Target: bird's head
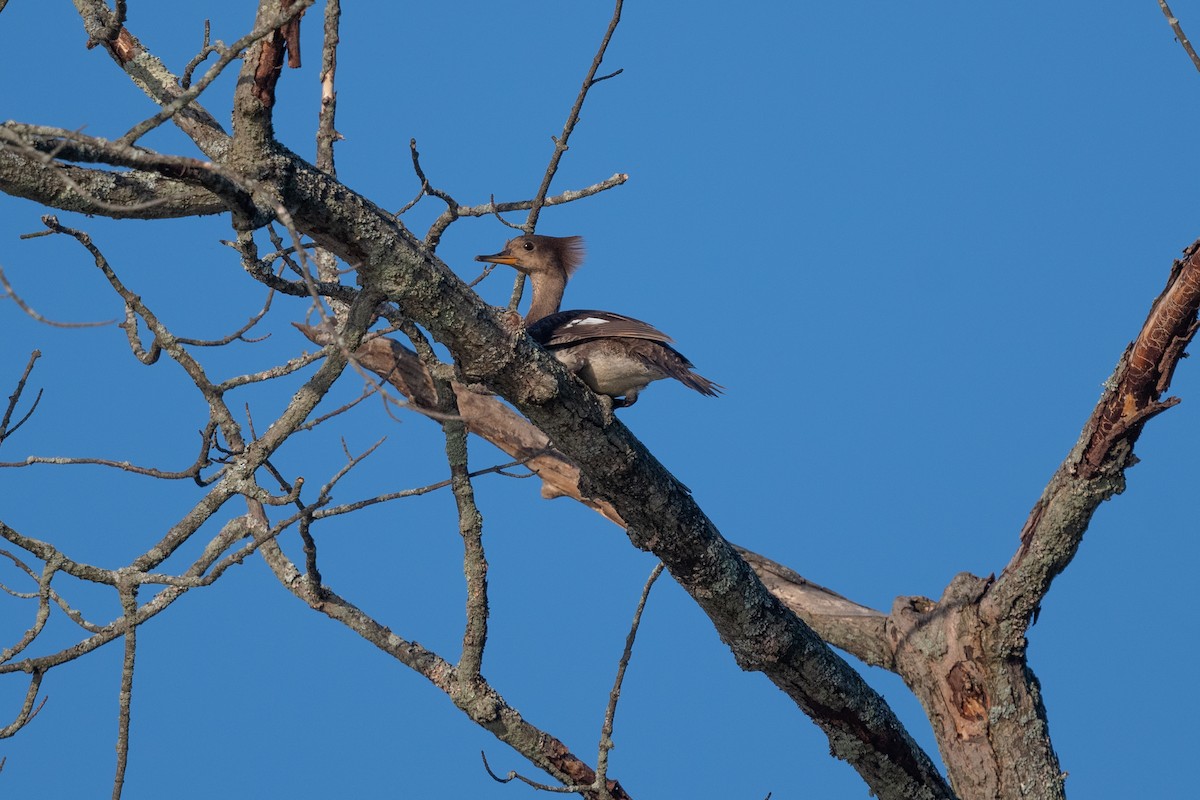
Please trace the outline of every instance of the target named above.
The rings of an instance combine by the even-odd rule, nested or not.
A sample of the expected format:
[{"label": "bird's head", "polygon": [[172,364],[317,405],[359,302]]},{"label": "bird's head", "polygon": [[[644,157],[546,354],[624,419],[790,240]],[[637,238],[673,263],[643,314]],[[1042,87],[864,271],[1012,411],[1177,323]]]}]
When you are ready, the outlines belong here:
[{"label": "bird's head", "polygon": [[502,251],[496,254],[475,256],[475,261],[496,263],[508,265],[527,275],[557,272],[568,278],[582,263],[585,255],[583,239],[579,236],[556,237],[532,234],[527,234],[509,240]]}]

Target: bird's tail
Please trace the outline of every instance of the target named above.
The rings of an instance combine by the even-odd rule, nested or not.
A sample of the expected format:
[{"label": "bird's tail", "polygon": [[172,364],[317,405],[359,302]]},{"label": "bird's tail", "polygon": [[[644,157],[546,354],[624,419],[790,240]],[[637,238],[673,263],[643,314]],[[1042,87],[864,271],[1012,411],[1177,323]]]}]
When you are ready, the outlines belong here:
[{"label": "bird's tail", "polygon": [[716,397],[724,391],[725,387],[693,371],[693,364],[684,356],[676,350],[668,345],[663,344],[661,352],[663,357],[658,360],[658,366],[671,377],[677,379],[686,386],[706,396]]}]

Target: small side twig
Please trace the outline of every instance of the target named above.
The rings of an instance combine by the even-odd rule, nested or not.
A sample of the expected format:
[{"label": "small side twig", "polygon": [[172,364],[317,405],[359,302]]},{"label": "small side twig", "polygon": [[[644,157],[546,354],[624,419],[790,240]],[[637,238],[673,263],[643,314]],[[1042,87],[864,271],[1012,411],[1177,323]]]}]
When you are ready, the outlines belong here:
[{"label": "small side twig", "polygon": [[[49,326],[63,328],[84,328],[108,326],[116,323],[117,319],[89,322],[63,322],[52,320],[42,315],[32,308],[13,288],[2,269],[0,269],[0,286],[4,291],[4,296],[8,297],[27,315],[36,321]],[[19,237],[25,239],[45,235],[49,232],[40,232],[35,234],[26,234]]]},{"label": "small side twig", "polygon": [[533,233],[550,186],[562,157],[568,148],[568,141],[579,120],[581,111],[588,93],[595,84],[619,74],[620,70],[596,79],[596,74],[602,62],[608,46],[621,18],[623,0],[616,0],[613,15],[589,70],[585,78],[560,136],[553,139],[555,147],[524,227],[526,233]]},{"label": "small side twig", "polygon": [[485,752],[481,750],[481,756],[485,770],[492,779],[500,783],[508,783],[516,779],[537,790],[561,794],[582,793],[591,787],[583,785],[573,785],[555,786],[537,782],[512,770],[503,777],[498,776],[490,767]]},{"label": "small side twig", "polygon": [[0,729],[0,739],[11,737],[32,720],[46,703],[47,698],[43,698],[41,703],[34,707],[45,670],[35,670],[30,674],[30,683],[23,704],[15,720],[8,725]]},{"label": "small side twig", "polygon": [[653,569],[644,587],[631,624],[606,710],[600,739],[594,788],[605,795],[610,789],[606,779],[609,753],[614,746],[612,738],[616,708],[619,699],[624,678],[632,654],[632,650],[640,624],[641,618],[651,589],[664,570],[664,565],[660,562]]},{"label": "small side twig", "polygon": [[608,756],[614,746],[612,738],[616,708],[627,668],[631,659],[633,647],[650,591],[664,570],[664,566],[661,562],[654,567],[642,591],[629,631],[606,709],[600,737],[597,764],[591,784],[575,784],[555,786],[537,782],[515,771],[510,771],[502,778],[491,769],[483,750],[481,755],[486,772],[497,782],[508,783],[516,779],[538,790],[557,793],[578,793],[604,800],[625,799],[627,795],[617,782],[607,780]]},{"label": "small side twig", "polygon": [[11,419],[36,361],[42,355],[40,350],[34,349],[13,393],[9,396],[7,405],[3,416],[0,420],[0,443],[17,430],[32,416],[42,396],[42,392],[40,388],[30,408],[20,420],[10,428]]},{"label": "small side twig", "polygon": [[248,343],[256,343],[264,341],[269,338],[270,334],[254,338],[248,338],[244,335],[262,320],[270,310],[275,293],[274,289],[268,288],[263,307],[248,320],[245,324],[226,336],[213,340],[207,340],[184,337],[178,337],[179,343],[200,347],[216,347],[223,346],[238,340]]},{"label": "small side twig", "polygon": [[188,89],[191,85],[193,74],[196,68],[206,60],[209,55],[220,52],[219,48],[212,45],[210,36],[211,32],[210,20],[205,19],[203,29],[202,47],[199,52],[187,63],[181,77],[180,84],[181,88]]},{"label": "small side twig", "polygon": [[[596,83],[619,74],[620,70],[597,79],[596,74],[621,17],[623,0],[616,0],[613,16],[569,114],[561,135],[552,139],[555,146],[541,183],[533,201],[525,223],[522,228],[526,234],[533,234],[541,211],[562,157],[568,149],[568,141],[579,120],[580,113],[588,93]],[[525,284],[525,274],[519,272],[515,279],[508,308],[514,312],[519,306]]]}]

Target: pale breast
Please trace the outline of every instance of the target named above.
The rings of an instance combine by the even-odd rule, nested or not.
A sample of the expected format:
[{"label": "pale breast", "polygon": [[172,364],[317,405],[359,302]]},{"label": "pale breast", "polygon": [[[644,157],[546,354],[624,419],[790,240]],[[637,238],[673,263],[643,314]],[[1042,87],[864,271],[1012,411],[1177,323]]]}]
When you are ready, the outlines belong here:
[{"label": "pale breast", "polygon": [[596,393],[612,396],[624,396],[632,391],[639,391],[651,382],[667,377],[664,372],[643,359],[631,355],[621,346],[608,346],[603,342],[594,342],[573,347],[556,348],[552,352],[563,364],[577,373],[582,380]]}]

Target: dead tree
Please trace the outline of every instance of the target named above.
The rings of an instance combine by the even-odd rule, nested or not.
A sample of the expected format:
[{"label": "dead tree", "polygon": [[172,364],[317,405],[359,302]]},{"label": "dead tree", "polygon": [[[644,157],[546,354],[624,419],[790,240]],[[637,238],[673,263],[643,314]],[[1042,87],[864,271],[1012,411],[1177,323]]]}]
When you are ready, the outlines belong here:
[{"label": "dead tree", "polygon": [[[938,599],[899,597],[889,612],[873,610],[807,581],[789,567],[729,544],[692,496],[593,394],[527,337],[515,313],[487,305],[437,257],[437,246],[456,219],[524,211],[522,230],[533,232],[542,210],[620,186],[624,174],[555,195],[549,189],[589,91],[613,74],[600,73],[605,51],[621,17],[618,2],[534,197],[464,206],[425,176],[414,141],[410,153],[423,197],[446,206],[422,237],[392,213],[338,180],[333,163],[338,3],[326,2],[318,156],[312,164],[279,143],[273,125],[277,89],[299,57],[299,31],[313,0],[261,0],[253,30],[231,44],[210,41],[181,75],[174,74],[126,27],[125,2],[76,1],[86,35],[162,110],[113,141],[24,121],[0,124],[0,190],[57,209],[125,219],[164,219],[221,214],[250,287],[265,286],[280,304],[310,313],[298,330],[318,348],[274,366],[218,382],[205,367],[204,349],[247,340],[272,301],[245,327],[216,342],[184,338],[128,285],[93,238],[47,214],[43,233],[76,239],[124,305],[129,347],[147,365],[165,356],[181,368],[209,411],[199,454],[190,468],[170,471],[104,459],[55,458],[55,464],[92,463],[164,480],[192,479],[206,491],[165,534],[118,570],[91,565],[0,520],[4,558],[27,577],[34,609],[27,632],[4,649],[0,675],[29,682],[24,702],[2,733],[13,736],[37,713],[44,679],[55,668],[119,640],[125,649],[114,797],[123,784],[138,628],[191,590],[210,585],[248,557],[262,558],[286,590],[429,680],[469,717],[562,784],[590,798],[629,796],[606,772],[618,680],[594,763],[524,719],[480,673],[488,622],[487,567],[466,444],[470,433],[492,442],[541,478],[545,497],[572,497],[621,527],[633,546],[653,553],[708,617],[742,669],[761,672],[827,734],[832,754],[850,763],[881,799],[1064,797],[1063,776],[1049,736],[1039,685],[1027,661],[1025,635],[1055,577],[1069,564],[1097,505],[1122,490],[1136,441],[1147,421],[1176,402],[1165,396],[1176,365],[1196,330],[1200,293],[1199,243],[1176,262],[1142,329],[1123,355],[1084,431],[1030,512],[1011,561],[997,576],[958,575]],[[383,495],[337,506],[330,501],[332,488],[371,453],[353,454],[315,490],[275,469],[271,459],[296,432],[337,419],[317,409],[337,381],[357,381],[394,408],[415,410],[442,429],[464,549],[467,616],[460,659],[453,662],[384,626],[321,576],[314,530],[323,520],[401,496]],[[830,645],[900,675],[927,711],[938,740],[945,778],[885,702]],[[234,404],[242,388],[285,379],[314,366],[280,414],[251,426]],[[123,612],[107,622],[89,622],[51,582],[59,574],[111,588]],[[36,354],[17,381],[0,428],[7,453],[36,402],[27,388]],[[238,69],[230,133],[199,101],[218,75]],[[198,156],[157,152],[138,143],[164,123],[178,127],[200,151]],[[52,613],[73,619],[83,632],[73,647],[39,649],[39,637]],[[305,565],[290,562],[276,540],[294,532],[304,541]],[[183,570],[164,569],[170,556],[202,541],[201,553]],[[5,468],[20,469],[39,459],[12,456]],[[430,338],[453,356],[443,361]]]}]

